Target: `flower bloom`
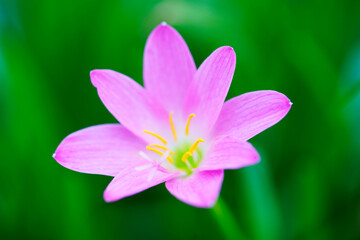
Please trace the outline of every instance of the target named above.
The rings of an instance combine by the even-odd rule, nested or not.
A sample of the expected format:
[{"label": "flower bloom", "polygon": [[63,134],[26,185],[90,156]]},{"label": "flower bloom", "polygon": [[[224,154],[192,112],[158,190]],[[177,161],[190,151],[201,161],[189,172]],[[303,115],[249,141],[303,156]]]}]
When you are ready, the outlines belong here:
[{"label": "flower bloom", "polygon": [[224,169],[236,169],[255,164],[259,162],[259,154],[247,140],[280,121],[290,109],[291,103],[285,95],[274,91],[258,91],[246,93],[224,102],[234,74],[236,57],[232,48],[227,46],[218,48],[196,69],[193,59],[185,42],[176,30],[163,23],[152,32],[147,41],[144,54],[144,66],[143,75],[145,88],[126,76],[111,70],[93,70],[90,74],[92,83],[97,89],[100,99],[106,107],[121,124],[107,124],[89,127],[71,134],[62,141],[53,156],[61,166],[80,172],[107,175],[114,177],[104,192],[104,201],[111,202],[132,195],[164,182],[169,192],[183,202],[198,207],[210,207],[214,205],[219,195],[224,175]]}]

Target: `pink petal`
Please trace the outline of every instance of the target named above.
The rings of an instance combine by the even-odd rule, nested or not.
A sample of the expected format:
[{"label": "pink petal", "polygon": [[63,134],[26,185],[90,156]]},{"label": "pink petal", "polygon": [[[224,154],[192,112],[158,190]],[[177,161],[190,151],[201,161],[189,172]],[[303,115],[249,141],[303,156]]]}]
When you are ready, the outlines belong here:
[{"label": "pink petal", "polygon": [[[152,142],[155,139],[142,131],[144,130],[152,131],[160,134],[169,132],[170,126],[168,119],[168,115],[164,108],[141,86],[127,76],[111,70],[93,70],[90,75],[92,83],[97,89],[100,97],[102,101],[107,108],[121,124],[137,135]],[[165,132],[164,126],[168,127]]]},{"label": "pink petal", "polygon": [[233,76],[235,68],[236,58],[234,50],[230,47],[221,47],[214,51],[202,64],[196,73],[189,90],[184,106],[185,118],[187,118],[189,114],[193,113],[197,116],[192,121],[190,128],[196,129],[197,134],[205,135],[211,129],[217,118],[220,112],[229,89]]},{"label": "pink petal", "polygon": [[170,193],[180,200],[190,205],[197,207],[204,208],[208,208],[212,207],[215,203],[220,193],[221,188],[223,180],[224,174],[223,170],[217,170],[213,171],[207,171],[195,172],[190,177],[176,178],[166,182],[166,187]]},{"label": "pink petal", "polygon": [[184,99],[191,81],[196,71],[196,67],[190,52],[184,40],[178,32],[167,24],[161,24],[151,33],[147,41],[144,54],[144,83],[146,88],[154,96],[170,111],[181,109]]},{"label": "pink petal", "polygon": [[107,187],[104,193],[104,200],[107,202],[111,202],[116,201],[122,198],[133,195],[154,186],[173,178],[179,174],[173,172],[165,173],[161,171],[156,171],[153,176],[149,178],[153,172],[154,168],[149,168],[141,171],[135,170],[136,164],[121,171],[110,183]]},{"label": "pink petal", "polygon": [[260,159],[259,155],[255,149],[250,143],[246,142],[236,139],[227,136],[216,140],[212,143],[206,155],[198,169],[201,170],[231,169],[236,169],[244,167],[258,163]]},{"label": "pink petal", "polygon": [[53,156],[59,164],[67,168],[80,172],[95,174],[100,174],[114,176],[118,174],[122,169],[126,168],[131,164],[137,163],[139,164],[147,162],[138,156],[138,151],[145,148],[145,142],[137,137],[120,124],[105,124],[103,125],[93,126],[80,130],[69,135],[60,143]]},{"label": "pink petal", "polygon": [[258,91],[246,93],[227,101],[224,105],[214,128],[213,136],[229,135],[245,141],[277,123],[287,114],[290,109],[292,104],[288,98],[284,95],[275,91],[270,91],[266,90],[264,91]]}]

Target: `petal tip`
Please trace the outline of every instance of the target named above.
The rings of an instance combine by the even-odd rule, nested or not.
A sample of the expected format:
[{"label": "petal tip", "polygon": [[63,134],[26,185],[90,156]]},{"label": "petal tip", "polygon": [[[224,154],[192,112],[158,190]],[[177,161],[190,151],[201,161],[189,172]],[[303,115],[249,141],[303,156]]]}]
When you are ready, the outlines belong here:
[{"label": "petal tip", "polygon": [[101,70],[95,69],[93,70],[91,70],[90,73],[90,78],[91,82],[95,88],[96,86],[97,88],[97,85],[99,74]]},{"label": "petal tip", "polygon": [[149,37],[160,36],[165,36],[169,34],[177,33],[177,31],[171,26],[167,23],[168,22],[163,21],[153,30]]},{"label": "petal tip", "polygon": [[285,97],[283,106],[286,110],[287,108],[287,112],[288,110],[289,112],[292,107],[293,103],[289,98],[284,95],[284,97]]},{"label": "petal tip", "polygon": [[52,155],[52,159],[53,158],[58,162],[60,161],[61,157],[61,151],[62,143],[60,143],[60,144]]},{"label": "petal tip", "polygon": [[254,157],[254,159],[252,160],[254,160],[253,164],[258,164],[260,162],[261,158],[258,152]]},{"label": "petal tip", "polygon": [[221,47],[218,49],[224,52],[229,52],[227,53],[231,54],[235,55],[235,53],[234,49],[230,46],[225,46]]},{"label": "petal tip", "polygon": [[66,168],[68,168],[66,164],[67,162],[66,153],[64,157],[64,154],[62,154],[63,151],[61,149],[61,143],[58,148],[57,148],[52,156],[52,158],[56,160],[57,162],[57,163]]},{"label": "petal tip", "polygon": [[276,91],[270,90],[264,90],[264,92],[268,92],[269,94],[269,96],[273,96],[275,100],[277,100],[281,106],[283,108],[288,110],[292,107],[293,103],[285,94]]},{"label": "petal tip", "polygon": [[110,193],[108,192],[110,191],[105,190],[103,196],[104,201],[108,203],[116,201],[116,199],[114,199]]},{"label": "petal tip", "polygon": [[223,56],[227,58],[235,65],[236,58],[236,54],[234,50],[231,46],[224,46],[219,48],[215,51],[222,56]]},{"label": "petal tip", "polygon": [[229,51],[234,51],[234,49],[230,46],[223,46],[222,49]]},{"label": "petal tip", "polygon": [[96,75],[99,70],[98,69],[94,69],[92,70],[91,70],[89,74],[90,74],[90,77],[92,77]]},{"label": "petal tip", "polygon": [[99,84],[102,80],[104,80],[109,77],[116,77],[119,73],[116,72],[116,71],[108,69],[95,69],[91,71],[90,72],[90,78],[93,85],[93,86],[97,88]]},{"label": "petal tip", "polygon": [[[60,145],[56,150],[54,154],[52,156],[53,159],[59,164],[64,167],[69,169],[73,170],[75,169],[71,168],[71,163],[69,166],[69,160],[67,156],[62,153],[64,152],[60,149],[61,147],[61,143]],[[75,171],[77,171],[76,169]]]}]

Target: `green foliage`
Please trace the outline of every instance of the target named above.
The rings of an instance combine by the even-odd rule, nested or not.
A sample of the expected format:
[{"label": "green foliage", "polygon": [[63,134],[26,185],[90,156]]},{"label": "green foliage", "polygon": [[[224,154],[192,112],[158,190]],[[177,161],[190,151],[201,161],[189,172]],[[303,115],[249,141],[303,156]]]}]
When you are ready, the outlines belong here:
[{"label": "green foliage", "polygon": [[[102,193],[111,178],[77,173],[61,167],[51,156],[62,139],[72,132],[88,126],[115,121],[102,104],[89,80],[89,71],[98,68],[114,69],[142,83],[142,55],[146,39],[151,30],[163,20],[177,28],[187,42],[198,66],[216,47],[231,45],[237,53],[237,68],[228,98],[250,91],[268,89],[279,91],[287,95],[294,104],[287,117],[278,124],[250,140],[262,155],[262,162],[257,166],[226,172],[221,199],[229,204],[222,214],[225,222],[222,229],[226,229],[226,216],[232,213],[247,239],[360,239],[360,233],[360,66],[360,1],[263,0],[259,1],[229,0],[197,1],[168,1],[148,0],[119,1],[71,0],[55,1],[1,0],[0,5],[0,142],[1,161],[0,166],[0,239],[155,239],[221,239],[223,235],[211,211],[188,206],[172,197],[161,185],[139,194],[108,205],[102,200]],[[219,212],[220,201],[214,210]]]}]

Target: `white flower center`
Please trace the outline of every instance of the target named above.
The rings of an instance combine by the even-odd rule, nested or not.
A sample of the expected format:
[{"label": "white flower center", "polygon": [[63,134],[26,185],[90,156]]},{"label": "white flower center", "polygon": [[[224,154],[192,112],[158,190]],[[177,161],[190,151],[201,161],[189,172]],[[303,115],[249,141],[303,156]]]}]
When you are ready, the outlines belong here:
[{"label": "white flower center", "polygon": [[156,169],[161,170],[160,168],[167,169],[179,170],[184,172],[188,175],[192,174],[192,169],[198,167],[201,161],[203,155],[201,148],[198,148],[199,143],[205,142],[202,138],[198,138],[195,142],[191,142],[189,135],[189,128],[191,120],[196,114],[190,114],[187,121],[185,129],[185,138],[178,139],[175,129],[175,126],[173,120],[173,114],[171,111],[169,118],[172,134],[174,139],[174,143],[171,147],[168,145],[168,141],[156,133],[145,130],[143,132],[151,135],[158,139],[163,144],[151,144],[145,147],[148,151],[153,152],[161,156],[160,161],[153,160],[146,154],[141,151],[139,153],[142,157],[153,163],[142,166],[136,168],[136,170],[141,170],[149,168],[153,166],[156,172]]}]

